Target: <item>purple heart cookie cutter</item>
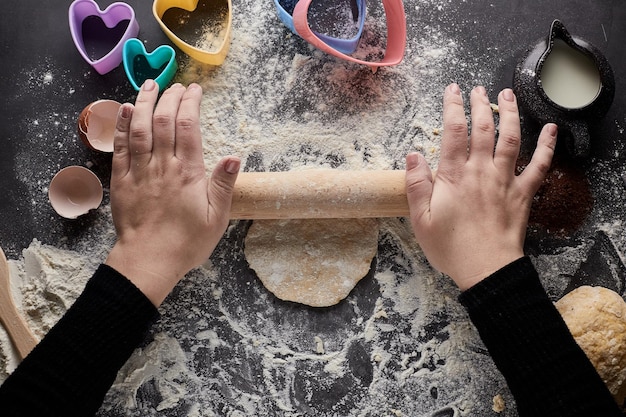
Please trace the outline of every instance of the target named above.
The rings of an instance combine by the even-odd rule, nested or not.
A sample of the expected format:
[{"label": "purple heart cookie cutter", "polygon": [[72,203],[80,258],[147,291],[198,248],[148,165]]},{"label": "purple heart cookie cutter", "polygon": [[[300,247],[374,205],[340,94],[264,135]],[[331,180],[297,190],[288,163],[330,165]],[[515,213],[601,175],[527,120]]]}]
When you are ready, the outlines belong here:
[{"label": "purple heart cookie cutter", "polygon": [[[113,3],[102,11],[94,0],[76,0],[69,7],[69,19],[70,31],[74,42],[81,56],[100,74],[105,74],[118,67],[122,60],[123,46],[128,39],[136,37],[139,31],[139,25],[136,19],[134,9],[126,3],[120,2]],[[95,56],[88,51],[86,46],[85,29],[93,27],[89,32],[91,42],[97,43],[100,39],[106,48],[104,56]],[[122,34],[117,34],[124,21],[129,21]],[[114,46],[106,47],[107,42],[115,42]],[[104,24],[101,28],[95,26]]]}]

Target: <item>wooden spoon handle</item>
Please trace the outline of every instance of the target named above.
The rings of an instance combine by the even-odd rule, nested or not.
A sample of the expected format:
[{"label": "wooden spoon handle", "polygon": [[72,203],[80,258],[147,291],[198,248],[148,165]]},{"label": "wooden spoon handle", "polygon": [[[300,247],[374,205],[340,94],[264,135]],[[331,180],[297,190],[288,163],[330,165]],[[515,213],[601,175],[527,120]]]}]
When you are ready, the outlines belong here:
[{"label": "wooden spoon handle", "polygon": [[3,324],[14,344],[21,358],[22,359],[28,355],[38,342],[37,340],[24,320],[18,312],[11,298],[7,297],[3,297],[0,300],[0,320]]},{"label": "wooden spoon handle", "polygon": [[7,261],[3,251],[0,247],[0,321],[4,326],[15,346],[21,359],[25,358],[35,346],[38,342],[28,326],[17,310],[11,296],[9,269]]}]

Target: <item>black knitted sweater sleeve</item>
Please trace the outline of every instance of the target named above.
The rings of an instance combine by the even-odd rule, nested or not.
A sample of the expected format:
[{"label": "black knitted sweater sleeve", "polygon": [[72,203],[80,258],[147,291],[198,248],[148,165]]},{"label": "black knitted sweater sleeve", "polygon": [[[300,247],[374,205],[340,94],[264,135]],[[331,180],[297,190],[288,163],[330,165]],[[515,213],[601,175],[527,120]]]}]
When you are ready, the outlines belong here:
[{"label": "black knitted sweater sleeve", "polygon": [[556,308],[547,295],[529,258],[525,257],[510,264],[460,295],[460,302],[464,305],[496,365],[503,375],[515,399],[520,417],[594,417],[623,416],[615,401],[583,351],[577,344]]},{"label": "black knitted sweater sleeve", "polygon": [[101,265],[87,284],[83,292],[60,320],[0,387],[0,414],[4,417],[23,416],[90,416],[96,413],[120,369],[143,339],[147,330],[158,316],[158,311],[139,289],[115,270],[105,265]]}]

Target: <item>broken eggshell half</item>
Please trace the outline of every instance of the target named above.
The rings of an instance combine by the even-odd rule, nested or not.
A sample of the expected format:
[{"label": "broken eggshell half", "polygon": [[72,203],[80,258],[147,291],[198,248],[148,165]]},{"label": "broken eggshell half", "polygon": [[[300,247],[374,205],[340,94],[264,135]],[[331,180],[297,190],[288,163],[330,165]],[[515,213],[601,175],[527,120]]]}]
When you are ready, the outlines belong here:
[{"label": "broken eggshell half", "polygon": [[117,115],[122,104],[113,100],[98,100],[87,105],[80,114],[78,120],[78,133],[83,143],[91,149],[103,152],[113,152],[114,148],[114,135],[117,117]]},{"label": "broken eggshell half", "polygon": [[103,195],[103,188],[101,183],[97,176],[90,170],[81,166],[69,166],[60,170],[53,178],[50,184],[48,193],[50,202],[54,210],[61,216],[70,219],[74,219],[88,212],[93,209],[97,209],[102,201]]}]

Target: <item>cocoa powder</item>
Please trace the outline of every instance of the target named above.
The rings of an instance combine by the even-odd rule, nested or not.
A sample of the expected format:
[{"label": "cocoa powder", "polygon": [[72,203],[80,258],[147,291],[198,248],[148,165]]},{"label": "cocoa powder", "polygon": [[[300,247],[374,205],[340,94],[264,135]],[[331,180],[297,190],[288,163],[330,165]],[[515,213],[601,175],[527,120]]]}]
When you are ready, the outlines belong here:
[{"label": "cocoa powder", "polygon": [[[529,228],[535,229],[561,237],[570,236],[581,228],[593,208],[594,200],[590,187],[590,183],[584,171],[576,162],[563,157],[556,157],[543,183],[534,198],[529,219]],[[520,173],[527,165],[527,161],[520,160],[517,167]]]}]

